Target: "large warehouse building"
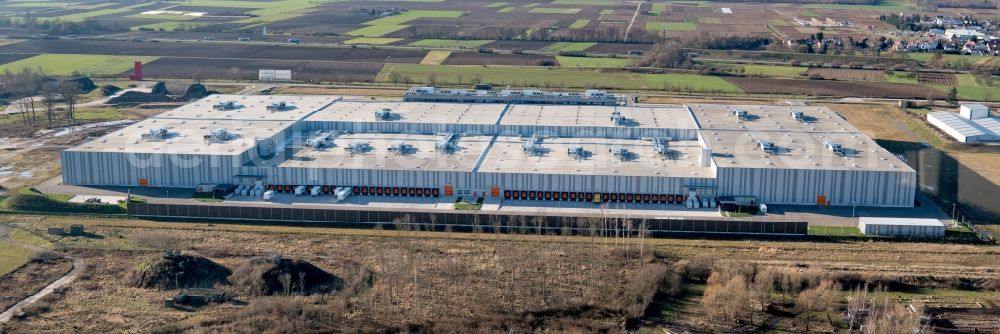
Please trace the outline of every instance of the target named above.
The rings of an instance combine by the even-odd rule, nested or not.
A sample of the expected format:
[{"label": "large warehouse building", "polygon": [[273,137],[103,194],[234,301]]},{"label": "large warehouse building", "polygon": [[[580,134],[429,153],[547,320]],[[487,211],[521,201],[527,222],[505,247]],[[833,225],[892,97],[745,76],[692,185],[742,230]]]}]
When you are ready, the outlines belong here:
[{"label": "large warehouse building", "polygon": [[692,195],[704,201],[733,197],[771,204],[842,205],[909,207],[915,202],[916,172],[825,107],[781,106],[672,105],[649,107],[496,103],[386,102],[323,96],[259,96],[213,95],[67,150],[62,153],[63,183],[77,185],[173,187],[193,188],[201,184],[264,184],[269,190],[290,191],[301,186],[318,186],[327,194],[339,187],[350,187],[358,196],[458,196],[493,197],[508,200],[592,201],[681,203]]}]

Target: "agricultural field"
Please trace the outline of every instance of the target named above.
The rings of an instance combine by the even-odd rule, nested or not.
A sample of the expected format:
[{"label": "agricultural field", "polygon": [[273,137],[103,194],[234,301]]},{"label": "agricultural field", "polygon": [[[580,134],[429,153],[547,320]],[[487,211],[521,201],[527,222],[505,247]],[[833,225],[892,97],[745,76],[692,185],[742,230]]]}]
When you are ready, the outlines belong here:
[{"label": "agricultural field", "polygon": [[580,57],[557,56],[556,59],[561,67],[626,67],[633,63],[634,60],[617,58],[602,58]]},{"label": "agricultural field", "polygon": [[730,77],[725,80],[739,87],[747,93],[762,94],[791,94],[805,96],[867,97],[878,98],[901,98],[924,99],[930,96],[940,99],[946,97],[944,92],[927,86],[891,83],[857,81],[853,82],[828,80],[796,80],[765,78],[750,78]]},{"label": "agricultural field", "polygon": [[360,37],[347,40],[342,43],[347,44],[366,44],[379,45],[392,44],[403,40],[399,38],[392,38],[370,37]]},{"label": "agricultural field", "polygon": [[885,72],[877,70],[844,69],[838,68],[810,68],[805,73],[805,75],[811,78],[816,78],[832,80],[843,80],[850,81],[854,80],[861,81],[882,81]]},{"label": "agricultural field", "polygon": [[541,49],[541,51],[554,52],[559,52],[564,51],[569,52],[580,51],[584,51],[589,48],[595,45],[596,43],[570,42],[558,42]]},{"label": "agricultural field", "polygon": [[429,65],[440,65],[446,61],[452,53],[450,51],[432,50],[434,51],[429,51],[425,58],[421,60],[420,64]]},{"label": "agricultural field", "polygon": [[7,70],[16,71],[22,68],[40,69],[44,72],[53,75],[67,76],[76,73],[94,76],[112,76],[131,70],[133,61],[149,62],[157,59],[157,57],[145,56],[139,57],[79,54],[43,54],[0,65],[0,73]]},{"label": "agricultural field", "polygon": [[375,81],[390,82],[391,73],[395,72],[404,77],[408,77],[414,82],[429,83],[428,78],[433,75],[435,83],[456,85],[476,81],[498,85],[508,85],[516,87],[574,88],[602,88],[668,90],[692,92],[740,93],[741,89],[718,77],[689,74],[655,74],[609,73],[557,68],[539,69],[528,67],[488,66],[462,66],[403,64],[387,64],[378,75]]},{"label": "agricultural field", "polygon": [[445,48],[477,48],[493,42],[492,40],[458,40],[436,39],[424,39],[408,44],[410,46],[426,47]]}]

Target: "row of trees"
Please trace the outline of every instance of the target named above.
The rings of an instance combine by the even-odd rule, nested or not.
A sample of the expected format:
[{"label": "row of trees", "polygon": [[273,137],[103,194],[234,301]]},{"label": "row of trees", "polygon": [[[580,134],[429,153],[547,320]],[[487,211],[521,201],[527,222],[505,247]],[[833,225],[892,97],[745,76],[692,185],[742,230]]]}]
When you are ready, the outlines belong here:
[{"label": "row of trees", "polygon": [[42,112],[48,126],[51,126],[58,121],[57,106],[63,104],[64,118],[70,123],[74,123],[76,106],[83,93],[79,84],[74,81],[61,81],[53,80],[40,71],[29,68],[23,68],[15,73],[7,69],[0,77],[1,98],[10,101],[11,104],[21,116],[24,124],[34,127],[39,126],[40,118],[38,114]]},{"label": "row of trees", "polygon": [[709,321],[725,327],[764,326],[765,315],[781,307],[795,314],[799,326],[805,333],[815,329],[823,320],[831,326],[841,321],[835,320],[833,315],[844,315],[849,330],[867,333],[911,333],[926,332],[925,325],[921,323],[922,309],[915,307],[908,307],[891,300],[883,287],[865,285],[855,286],[847,295],[846,310],[842,307],[845,294],[843,286],[834,279],[824,278],[820,273],[784,270],[754,264],[722,262],[708,260],[708,263],[687,264],[686,268],[702,268],[700,273],[696,270],[686,272],[685,277],[697,279],[704,276],[707,268],[712,268],[706,280],[706,286],[701,302]]}]

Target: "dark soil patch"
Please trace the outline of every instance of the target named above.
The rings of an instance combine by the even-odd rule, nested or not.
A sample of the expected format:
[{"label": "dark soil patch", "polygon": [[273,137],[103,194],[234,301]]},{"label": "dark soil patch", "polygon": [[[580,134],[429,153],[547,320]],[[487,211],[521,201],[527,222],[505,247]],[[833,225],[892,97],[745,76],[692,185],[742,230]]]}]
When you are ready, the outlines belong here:
[{"label": "dark soil patch", "polygon": [[462,52],[458,53],[454,53],[443,63],[447,65],[504,65],[527,66],[555,66],[559,64],[554,57],[549,56],[527,55],[481,53]]},{"label": "dark soil patch", "polygon": [[220,78],[240,80],[257,80],[259,69],[291,70],[293,80],[311,82],[372,82],[381,69],[383,64],[360,62],[356,63],[325,61],[289,61],[255,60],[203,59],[161,58],[144,66],[144,74],[150,78],[174,78],[191,79]]},{"label": "dark soil patch", "polygon": [[36,54],[0,54],[0,64],[5,64],[32,57],[38,55]]},{"label": "dark soil patch", "polygon": [[153,288],[164,290],[183,288],[210,288],[217,284],[227,283],[226,278],[232,273],[229,269],[204,257],[188,254],[169,256],[165,255],[157,259],[150,264],[135,268],[127,274],[126,281],[129,286],[141,288]]},{"label": "dark soil patch", "polygon": [[319,293],[327,293],[341,290],[344,285],[344,280],[329,273],[304,260],[292,259],[258,257],[246,261],[232,274],[231,279],[237,288],[246,293],[256,295],[283,295],[294,294],[309,295]]}]

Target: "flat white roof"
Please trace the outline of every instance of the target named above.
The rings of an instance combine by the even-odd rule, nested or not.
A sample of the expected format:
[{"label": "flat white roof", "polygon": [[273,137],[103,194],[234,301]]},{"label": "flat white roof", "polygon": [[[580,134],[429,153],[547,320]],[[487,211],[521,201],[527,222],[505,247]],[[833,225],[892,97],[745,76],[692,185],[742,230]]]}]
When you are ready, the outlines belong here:
[{"label": "flat white roof", "polygon": [[[199,120],[203,119],[214,120],[252,120],[275,121],[298,121],[327,106],[341,98],[337,96],[303,96],[281,95],[236,95],[214,94],[156,116],[156,118],[187,119]],[[228,110],[218,110],[213,107],[217,104],[228,101],[235,102],[235,108]],[[277,102],[285,102],[289,107],[283,110],[268,110],[270,105]]]},{"label": "flat white roof", "polygon": [[955,113],[941,111],[943,112],[933,112],[928,114],[927,117],[936,119],[950,129],[966,137],[982,136],[987,134],[985,131],[970,120],[962,117]]},{"label": "flat white roof", "polygon": [[961,107],[965,107],[971,109],[981,109],[985,108],[988,109],[988,107],[980,103],[961,103],[960,105]]},{"label": "flat white roof", "polygon": [[921,226],[944,227],[945,225],[940,221],[936,219],[916,218],[904,218],[882,217],[860,217],[861,223],[867,225],[885,225],[908,226]]}]

